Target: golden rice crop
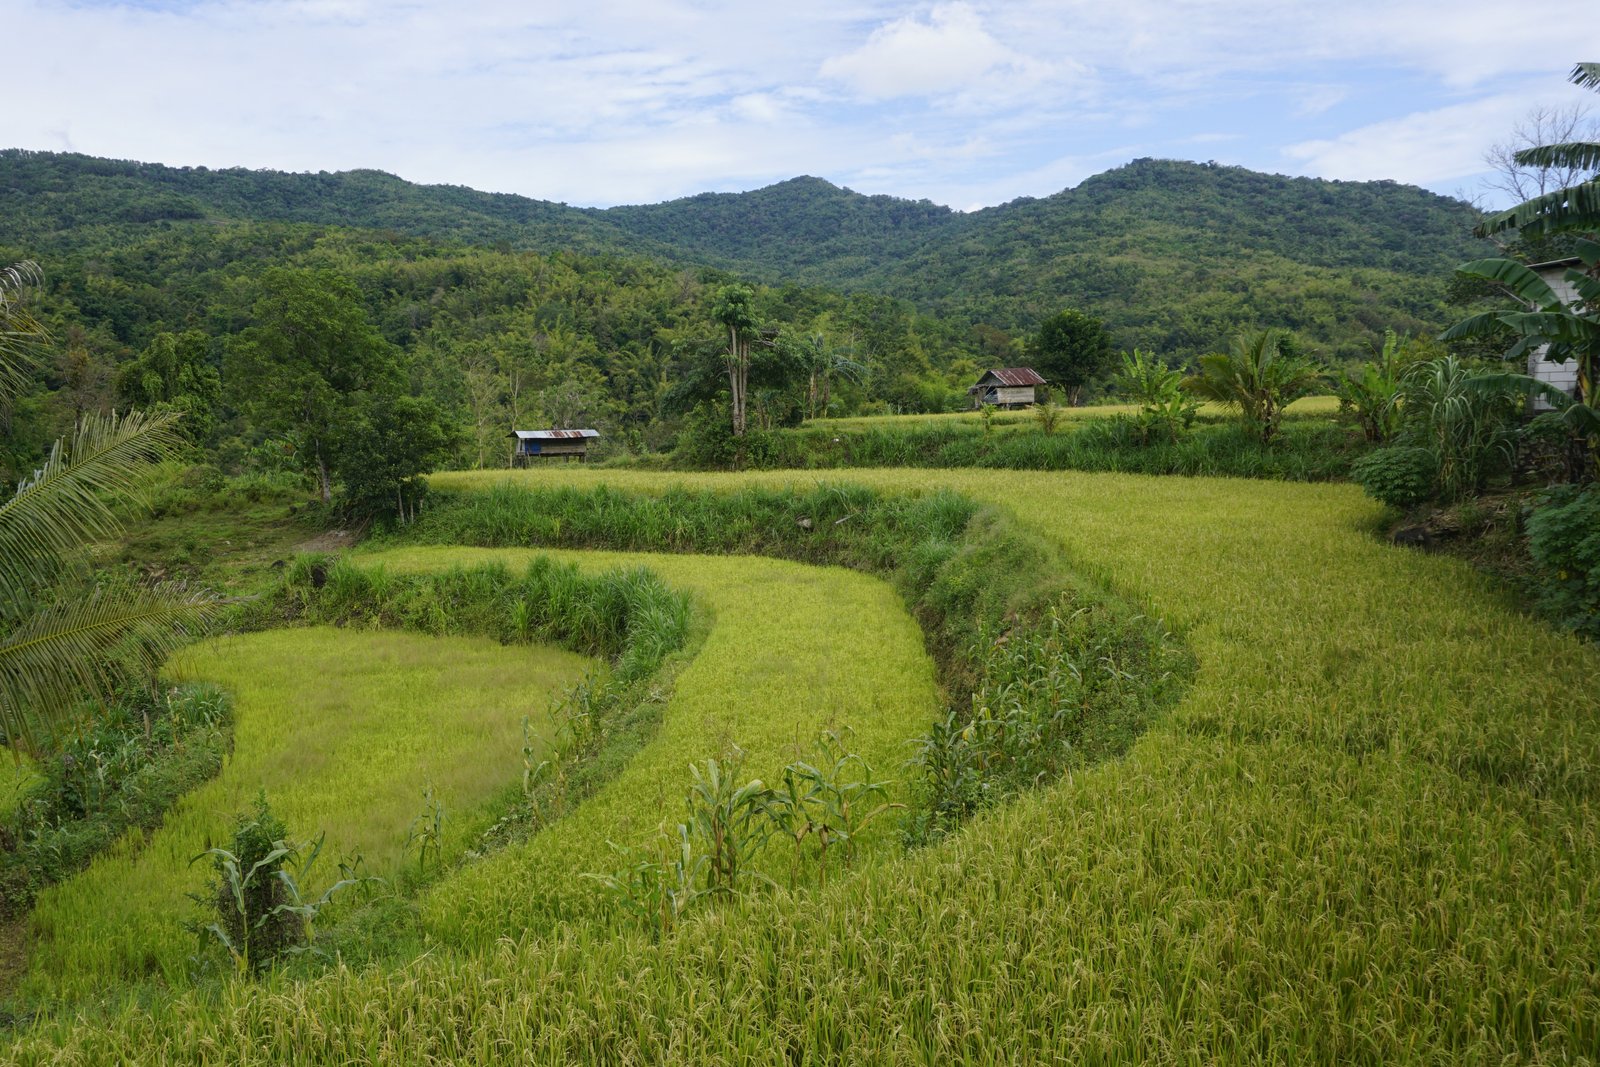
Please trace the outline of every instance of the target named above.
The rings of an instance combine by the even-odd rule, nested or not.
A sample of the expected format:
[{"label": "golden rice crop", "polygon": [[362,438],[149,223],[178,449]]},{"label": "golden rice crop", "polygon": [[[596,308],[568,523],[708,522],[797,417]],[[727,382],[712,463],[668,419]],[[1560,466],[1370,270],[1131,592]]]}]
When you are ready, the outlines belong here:
[{"label": "golden rice crop", "polygon": [[[825,429],[861,429],[871,427],[918,425],[978,425],[983,421],[980,413],[974,410],[946,413],[858,416],[809,419],[803,425],[808,428]],[[1118,414],[1136,414],[1140,405],[1106,403],[1075,407],[1059,407],[1062,418],[1069,419],[1107,417]],[[1288,414],[1298,416],[1331,415],[1339,410],[1338,398],[1330,395],[1303,397],[1291,403],[1286,410]],[[1037,418],[1030,409],[1015,410],[995,410],[991,417],[994,428],[1024,428],[1037,426]],[[1210,401],[1200,404],[1199,413],[1205,417],[1225,418],[1231,413],[1223,406]]]},{"label": "golden rice crop", "polygon": [[[894,491],[948,487],[1007,508],[1077,567],[1182,626],[1199,664],[1188,696],[1126,755],[983,815],[936,847],[876,865],[824,891],[757,895],[703,914],[660,943],[578,927],[430,957],[396,972],[336,972],[308,982],[277,978],[92,1022],[52,1024],[5,1050],[15,1062],[97,1063],[119,1058],[224,1063],[784,1062],[1161,1063],[1596,1063],[1600,1047],[1600,704],[1592,696],[1600,652],[1515,612],[1500,589],[1462,564],[1385,545],[1372,535],[1380,512],[1349,486],[1065,473],[856,471],[829,476]],[[814,483],[795,474],[678,476],[551,469],[516,475],[524,483],[636,487]],[[455,487],[501,482],[501,473],[439,478]]]},{"label": "golden rice crop", "polygon": [[[850,731],[853,749],[895,784],[894,795],[903,799],[906,783],[899,769],[909,752],[908,741],[928,725],[938,707],[932,669],[917,627],[886,582],[838,568],[814,567],[771,559],[538,550],[591,570],[643,564],[672,586],[693,592],[715,619],[696,660],[679,675],[658,735],[617,778],[574,813],[528,842],[471,865],[433,890],[423,905],[427,928],[443,944],[487,946],[511,930],[553,931],[556,923],[594,915],[604,902],[593,885],[575,874],[605,871],[616,862],[607,843],[637,846],[683,818],[690,763],[740,748],[746,753],[745,774],[770,780],[826,727]],[[495,560],[520,569],[534,550],[404,547],[364,557],[391,570],[440,569]],[[894,841],[887,821],[863,836],[861,866]],[[763,859],[773,875],[785,870],[786,857],[775,847]]]}]

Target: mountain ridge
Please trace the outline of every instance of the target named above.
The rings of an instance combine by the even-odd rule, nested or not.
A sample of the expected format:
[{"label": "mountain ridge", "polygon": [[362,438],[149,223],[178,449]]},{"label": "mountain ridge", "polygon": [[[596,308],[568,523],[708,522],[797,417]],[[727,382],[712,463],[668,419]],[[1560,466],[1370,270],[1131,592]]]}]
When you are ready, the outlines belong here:
[{"label": "mountain ridge", "polygon": [[1123,343],[1188,353],[1216,345],[1216,334],[1252,321],[1291,326],[1345,354],[1355,353],[1385,329],[1435,331],[1445,323],[1444,284],[1452,267],[1483,253],[1469,232],[1479,214],[1465,203],[1396,182],[1342,182],[1264,174],[1239,167],[1145,158],[1105,171],[1047,197],[1024,197],[971,212],[899,197],[862,194],[810,174],[740,193],[703,193],[650,205],[586,208],[454,185],[423,186],[372,168],[301,173],[235,168],[175,167],[70,154],[0,149],[0,244],[43,252],[88,247],[126,231],[235,222],[282,222],[354,227],[434,239],[519,249],[629,255],[727,271],[774,285],[807,285],[890,294],[937,313],[1022,331],[1062,306],[1080,306],[1107,317]]}]

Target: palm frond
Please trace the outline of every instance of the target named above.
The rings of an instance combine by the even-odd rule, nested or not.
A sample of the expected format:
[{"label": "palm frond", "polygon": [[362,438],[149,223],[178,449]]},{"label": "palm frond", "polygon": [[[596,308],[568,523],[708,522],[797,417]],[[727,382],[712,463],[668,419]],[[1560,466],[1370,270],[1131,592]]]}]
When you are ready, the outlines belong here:
[{"label": "palm frond", "polygon": [[0,595],[20,600],[38,582],[41,566],[52,566],[59,558],[77,553],[85,543],[115,535],[120,529],[115,505],[135,500],[148,464],[165,456],[180,443],[175,427],[178,415],[169,412],[146,416],[132,411],[124,416],[88,416],[81,422],[69,445],[58,440],[44,466],[9,499],[0,504]]},{"label": "palm frond", "polygon": [[83,596],[62,596],[0,640],[0,726],[9,742],[34,750],[69,719],[74,702],[85,695],[102,695],[130,669],[152,672],[166,656],[206,626],[223,603],[213,594],[177,585],[96,588]]},{"label": "palm frond", "polygon": [[1600,63],[1592,62],[1578,62],[1569,75],[1569,81],[1578,86],[1596,90],[1600,90]]},{"label": "palm frond", "polygon": [[1590,142],[1569,142],[1549,145],[1532,147],[1516,152],[1514,156],[1515,162],[1522,166],[1548,168],[1559,168],[1582,171],[1600,170],[1600,143]]},{"label": "palm frond", "polygon": [[1591,230],[1600,229],[1600,181],[1590,181],[1536,197],[1485,219],[1474,231],[1475,236],[1485,237],[1511,230],[1519,230],[1524,236],[1533,237],[1575,229]]},{"label": "palm frond", "polygon": [[35,263],[24,261],[0,269],[0,401],[16,396],[29,386],[33,372],[41,365],[37,346],[47,338],[46,330],[21,306],[19,295],[26,287],[39,283],[43,275]]}]

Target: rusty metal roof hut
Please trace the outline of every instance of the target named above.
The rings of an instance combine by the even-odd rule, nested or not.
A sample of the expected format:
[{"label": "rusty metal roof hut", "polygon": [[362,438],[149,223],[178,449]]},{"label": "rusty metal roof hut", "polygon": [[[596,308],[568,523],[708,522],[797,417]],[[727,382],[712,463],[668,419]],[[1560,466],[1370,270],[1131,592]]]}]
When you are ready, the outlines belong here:
[{"label": "rusty metal roof hut", "polygon": [[987,370],[967,392],[972,396],[974,409],[981,409],[985,404],[1011,408],[1029,406],[1036,402],[1036,387],[1046,385],[1046,381],[1032,368],[998,368]]},{"label": "rusty metal roof hut", "polygon": [[568,460],[575,459],[582,463],[586,458],[589,441],[600,437],[599,431],[592,429],[551,429],[547,430],[513,430],[508,436],[514,440],[512,459],[513,466],[526,466],[531,460],[560,458]]}]

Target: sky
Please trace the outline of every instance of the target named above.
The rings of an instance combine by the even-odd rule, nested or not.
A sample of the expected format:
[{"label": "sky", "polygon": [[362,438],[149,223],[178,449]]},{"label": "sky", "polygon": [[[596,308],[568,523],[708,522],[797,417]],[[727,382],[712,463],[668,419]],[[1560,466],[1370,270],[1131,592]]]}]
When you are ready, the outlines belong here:
[{"label": "sky", "polygon": [[1484,156],[1533,107],[1600,101],[1564,80],[1574,61],[1600,59],[1600,2],[1563,5],[1558,32],[1499,0],[1047,0],[903,2],[821,0],[784,4],[698,0],[451,0],[148,0],[144,2],[0,0],[10,101],[0,112],[0,145],[183,165],[312,171],[378,168],[421,183],[448,183],[587,206],[651,203],[706,191],[743,191],[807,173],[865,193],[927,199],[962,211],[1052,193],[1141,156],[1212,161],[1276,173],[1349,180],[1389,179],[1467,197],[1483,194]]}]

